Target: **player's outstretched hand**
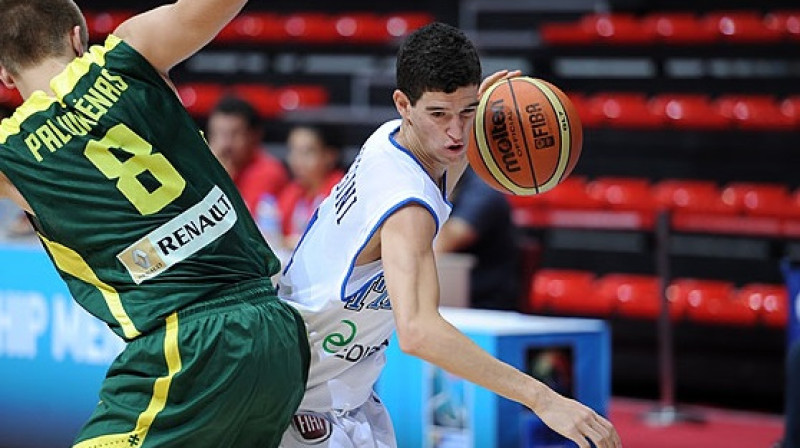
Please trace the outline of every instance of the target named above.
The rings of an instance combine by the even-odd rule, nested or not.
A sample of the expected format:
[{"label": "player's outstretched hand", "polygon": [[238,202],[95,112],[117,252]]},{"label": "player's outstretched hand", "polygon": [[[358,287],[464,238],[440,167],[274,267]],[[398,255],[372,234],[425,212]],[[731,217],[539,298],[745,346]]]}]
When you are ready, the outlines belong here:
[{"label": "player's outstretched hand", "polygon": [[521,70],[500,70],[488,76],[482,81],[478,91],[478,97],[480,98],[483,94],[490,86],[499,81],[505,79],[521,76]]},{"label": "player's outstretched hand", "polygon": [[574,400],[564,397],[549,389],[544,394],[544,398],[534,410],[542,421],[555,431],[573,441],[581,448],[590,448],[589,439],[598,448],[621,448],[622,444],[618,434],[610,422],[584,405]]}]

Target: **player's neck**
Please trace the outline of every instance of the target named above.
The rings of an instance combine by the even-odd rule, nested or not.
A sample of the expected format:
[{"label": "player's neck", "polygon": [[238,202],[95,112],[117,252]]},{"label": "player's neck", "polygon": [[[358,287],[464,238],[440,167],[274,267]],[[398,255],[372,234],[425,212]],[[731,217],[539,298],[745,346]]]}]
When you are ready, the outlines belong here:
[{"label": "player's neck", "polygon": [[54,94],[50,86],[51,80],[63,71],[70,61],[65,58],[49,58],[33,66],[22,69],[14,79],[17,88],[24,99],[28,99],[35,91],[43,91],[49,95]]},{"label": "player's neck", "polygon": [[447,166],[438,162],[425,151],[422,142],[417,138],[415,134],[407,129],[405,123],[402,124],[395,137],[396,142],[407,149],[417,160],[426,172],[437,185],[440,183]]}]

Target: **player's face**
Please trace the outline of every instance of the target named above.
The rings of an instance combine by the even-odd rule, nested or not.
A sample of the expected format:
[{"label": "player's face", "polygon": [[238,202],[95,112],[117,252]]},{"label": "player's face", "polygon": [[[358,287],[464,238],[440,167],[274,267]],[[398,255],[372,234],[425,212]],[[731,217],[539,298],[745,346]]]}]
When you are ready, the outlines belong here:
[{"label": "player's face", "polygon": [[473,123],[478,103],[477,96],[477,86],[460,87],[452,93],[436,92],[425,92],[413,107],[408,108],[407,121],[424,154],[437,162],[447,165],[462,158],[465,154],[468,137]]},{"label": "player's face", "polygon": [[208,124],[208,142],[212,151],[225,166],[232,166],[236,172],[248,163],[259,143],[258,133],[250,128],[245,118],[234,114],[217,113],[210,116]]},{"label": "player's face", "polygon": [[333,153],[325,148],[322,142],[314,132],[307,129],[300,128],[291,132],[287,140],[288,152],[287,161],[294,180],[305,187],[313,187],[322,183],[334,166]]}]

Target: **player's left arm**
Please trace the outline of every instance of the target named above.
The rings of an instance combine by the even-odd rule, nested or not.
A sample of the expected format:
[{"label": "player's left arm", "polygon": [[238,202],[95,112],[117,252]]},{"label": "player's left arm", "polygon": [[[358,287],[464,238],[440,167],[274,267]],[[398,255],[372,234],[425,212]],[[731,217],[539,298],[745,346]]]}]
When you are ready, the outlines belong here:
[{"label": "player's left arm", "polygon": [[135,16],[123,23],[112,33],[125,41],[140,53],[162,74],[166,74],[173,66],[186,59],[211,41],[217,34],[246,4],[247,0],[179,0],[174,3],[158,7]]},{"label": "player's left arm", "polygon": [[497,359],[479,347],[439,314],[439,286],[433,250],[431,244],[437,227],[430,212],[420,205],[408,205],[394,212],[380,229],[381,254],[386,282],[396,323],[397,335],[401,350],[434,364],[469,381],[530,407],[548,426],[577,443],[580,448],[589,448],[588,437],[598,448],[620,448],[622,442],[609,422],[581,403],[561,396],[536,379]]}]

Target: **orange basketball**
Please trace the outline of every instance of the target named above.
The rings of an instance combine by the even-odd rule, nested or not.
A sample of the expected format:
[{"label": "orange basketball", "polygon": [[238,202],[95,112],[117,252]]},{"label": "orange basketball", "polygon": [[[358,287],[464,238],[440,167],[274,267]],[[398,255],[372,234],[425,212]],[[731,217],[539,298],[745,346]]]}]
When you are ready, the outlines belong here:
[{"label": "orange basketball", "polygon": [[474,170],[487,184],[500,191],[517,195],[533,195],[549,191],[569,175],[575,167],[581,152],[583,138],[582,127],[577,111],[567,96],[555,86],[543,80],[526,77],[517,77],[498,82],[486,90],[479,103],[467,151],[468,160]]}]

